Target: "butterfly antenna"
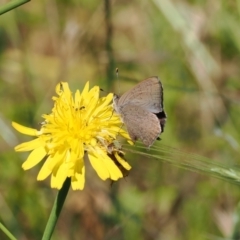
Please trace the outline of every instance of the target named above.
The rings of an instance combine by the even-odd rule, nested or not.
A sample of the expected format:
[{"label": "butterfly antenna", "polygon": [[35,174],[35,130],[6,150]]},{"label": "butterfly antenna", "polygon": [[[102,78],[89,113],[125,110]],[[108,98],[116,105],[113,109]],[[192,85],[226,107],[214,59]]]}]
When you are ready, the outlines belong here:
[{"label": "butterfly antenna", "polygon": [[120,84],[118,76],[119,78],[119,70],[117,67],[115,71],[117,79],[118,95],[120,94]]}]

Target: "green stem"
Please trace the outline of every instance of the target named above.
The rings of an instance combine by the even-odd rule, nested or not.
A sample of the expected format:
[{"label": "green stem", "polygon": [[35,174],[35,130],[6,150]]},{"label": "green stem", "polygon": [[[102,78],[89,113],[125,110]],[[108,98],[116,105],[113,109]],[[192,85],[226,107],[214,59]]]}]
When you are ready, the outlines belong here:
[{"label": "green stem", "polygon": [[16,0],[14,1],[10,1],[9,3],[5,4],[4,5],[0,7],[0,15],[5,13],[19,6],[24,4],[25,3],[29,2],[31,0]]},{"label": "green stem", "polygon": [[65,200],[70,186],[71,180],[70,178],[67,178],[64,183],[62,188],[60,189],[58,194],[56,198],[51,212],[46,226],[44,232],[42,239],[43,240],[50,240],[56,225],[58,219],[60,214]]},{"label": "green stem", "polygon": [[16,238],[10,233],[8,229],[6,229],[6,228],[1,222],[0,224],[0,229],[7,235],[9,239],[14,240],[16,240]]},{"label": "green stem", "polygon": [[111,17],[111,0],[106,0],[104,1],[105,5],[105,16],[106,34],[106,51],[108,60],[107,69],[106,76],[107,74],[108,89],[111,89],[111,87],[113,83],[114,77],[114,72],[115,74],[114,67],[115,63],[114,61],[114,57],[112,45],[113,33],[113,29]]}]

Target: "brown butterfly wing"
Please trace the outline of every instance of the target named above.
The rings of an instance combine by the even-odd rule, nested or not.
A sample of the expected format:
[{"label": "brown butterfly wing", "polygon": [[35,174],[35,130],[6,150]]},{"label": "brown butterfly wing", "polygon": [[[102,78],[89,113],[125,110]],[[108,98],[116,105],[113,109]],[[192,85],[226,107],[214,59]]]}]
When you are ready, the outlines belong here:
[{"label": "brown butterfly wing", "polygon": [[162,85],[158,77],[151,77],[142,81],[121,96],[118,100],[118,108],[120,108],[125,105],[132,104],[134,104],[143,108],[151,112],[156,113],[163,111],[163,90]]},{"label": "brown butterfly wing", "polygon": [[135,141],[139,138],[143,143],[143,144],[149,147],[151,146],[158,137],[162,131],[159,122],[159,120],[156,115],[148,111],[140,106],[133,104],[127,104],[121,108],[120,113],[125,124],[128,132],[132,140]]}]

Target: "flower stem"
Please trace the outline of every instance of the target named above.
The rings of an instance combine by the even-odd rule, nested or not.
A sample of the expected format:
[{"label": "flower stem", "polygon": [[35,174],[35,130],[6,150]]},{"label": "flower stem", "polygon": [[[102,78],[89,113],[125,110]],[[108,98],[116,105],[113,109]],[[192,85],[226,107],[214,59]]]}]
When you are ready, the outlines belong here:
[{"label": "flower stem", "polygon": [[0,7],[0,15],[5,13],[25,3],[31,1],[29,0],[14,0],[16,1],[11,1],[7,3]]},{"label": "flower stem", "polygon": [[51,212],[46,226],[44,232],[42,239],[43,240],[50,240],[56,225],[57,221],[59,217],[65,200],[70,186],[71,180],[70,178],[67,178],[64,183],[62,188],[60,189],[58,194],[56,198]]}]

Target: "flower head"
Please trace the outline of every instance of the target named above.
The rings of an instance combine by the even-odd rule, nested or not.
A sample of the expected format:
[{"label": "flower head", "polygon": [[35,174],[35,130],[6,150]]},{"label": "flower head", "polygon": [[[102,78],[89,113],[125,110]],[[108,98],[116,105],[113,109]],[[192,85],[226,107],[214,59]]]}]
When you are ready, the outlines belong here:
[{"label": "flower head", "polygon": [[130,139],[127,133],[121,129],[122,124],[117,114],[114,113],[111,102],[113,97],[111,93],[104,97],[99,98],[99,87],[96,86],[90,89],[88,81],[81,94],[78,89],[73,97],[67,82],[62,82],[56,86],[57,97],[53,97],[54,102],[54,106],[51,113],[43,115],[44,120],[40,129],[38,130],[26,127],[14,122],[12,124],[15,129],[24,134],[37,137],[34,140],[23,143],[15,147],[15,151],[32,151],[22,166],[25,171],[33,167],[44,159],[44,163],[37,177],[37,180],[44,180],[51,174],[51,187],[59,189],[62,187],[63,183],[67,177],[71,177],[71,185],[74,190],[83,189],[85,182],[85,162],[87,155],[92,166],[103,181],[109,178],[114,181],[125,176],[123,169],[130,170],[131,166],[123,159],[123,155],[119,148],[115,146],[112,151],[109,146],[113,145],[118,133],[129,140]]}]

